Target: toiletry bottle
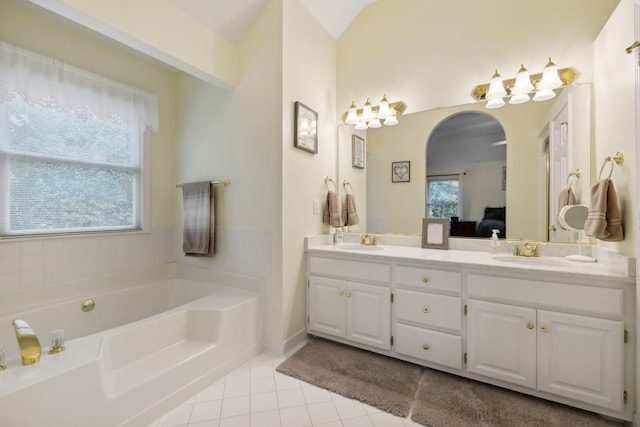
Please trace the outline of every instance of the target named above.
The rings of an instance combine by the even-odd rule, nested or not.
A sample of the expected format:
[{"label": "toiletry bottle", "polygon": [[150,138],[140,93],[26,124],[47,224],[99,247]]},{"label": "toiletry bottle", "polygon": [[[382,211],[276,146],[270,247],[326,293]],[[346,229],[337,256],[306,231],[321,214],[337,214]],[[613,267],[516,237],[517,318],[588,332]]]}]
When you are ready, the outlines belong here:
[{"label": "toiletry bottle", "polygon": [[499,252],[500,250],[500,242],[497,235],[500,231],[497,229],[492,229],[492,235],[490,241],[490,248],[491,252]]},{"label": "toiletry bottle", "polygon": [[343,241],[343,232],[342,227],[337,227],[339,228],[336,228],[334,236],[334,243],[342,243]]}]

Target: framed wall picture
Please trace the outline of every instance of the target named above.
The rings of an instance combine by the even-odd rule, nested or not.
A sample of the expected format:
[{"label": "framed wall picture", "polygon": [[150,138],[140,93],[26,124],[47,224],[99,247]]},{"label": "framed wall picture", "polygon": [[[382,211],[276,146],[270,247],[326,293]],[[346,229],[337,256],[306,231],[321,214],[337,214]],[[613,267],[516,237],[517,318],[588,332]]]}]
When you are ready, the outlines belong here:
[{"label": "framed wall picture", "polygon": [[364,139],[354,134],[352,137],[352,167],[356,168],[365,169],[365,143]]},{"label": "framed wall picture", "polygon": [[301,103],[296,101],[294,105],[294,146],[303,150],[316,154],[318,151],[317,127],[318,113]]},{"label": "framed wall picture", "polygon": [[449,227],[449,218],[423,218],[422,225],[422,248],[444,249],[448,249]]},{"label": "framed wall picture", "polygon": [[410,161],[402,161],[398,162],[392,162],[392,169],[391,173],[392,177],[392,183],[410,182]]}]

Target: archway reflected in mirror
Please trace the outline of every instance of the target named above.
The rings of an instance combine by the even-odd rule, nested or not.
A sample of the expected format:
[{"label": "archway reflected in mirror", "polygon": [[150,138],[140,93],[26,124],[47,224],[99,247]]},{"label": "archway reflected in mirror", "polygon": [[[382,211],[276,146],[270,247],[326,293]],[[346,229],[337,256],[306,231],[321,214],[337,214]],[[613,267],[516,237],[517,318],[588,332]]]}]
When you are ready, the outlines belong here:
[{"label": "archway reflected in mirror", "polygon": [[449,218],[451,223],[450,236],[455,237],[491,237],[491,229],[498,229],[500,238],[506,237],[506,138],[503,126],[492,115],[479,111],[465,111],[447,117],[436,126],[428,138],[426,153],[426,171],[425,218]]}]

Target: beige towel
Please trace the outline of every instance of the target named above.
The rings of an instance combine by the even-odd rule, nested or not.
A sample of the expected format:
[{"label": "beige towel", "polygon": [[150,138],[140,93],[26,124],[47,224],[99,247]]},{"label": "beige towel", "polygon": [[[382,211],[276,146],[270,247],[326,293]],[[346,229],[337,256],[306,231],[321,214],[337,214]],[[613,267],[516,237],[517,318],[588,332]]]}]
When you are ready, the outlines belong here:
[{"label": "beige towel", "polygon": [[359,224],[359,219],[356,208],[355,203],[355,197],[353,194],[347,193],[342,208],[342,224],[348,226],[353,226]]},{"label": "beige towel", "polygon": [[576,198],[574,193],[571,187],[563,188],[558,194],[557,203],[557,213],[555,222],[555,226],[560,230],[564,230],[564,227],[560,224],[558,215],[559,215],[561,209],[566,206],[571,205],[576,205]]},{"label": "beige towel", "polygon": [[608,178],[597,181],[591,188],[591,204],[585,224],[584,231],[587,236],[593,236],[601,240],[610,241],[622,241],[624,238],[617,198],[617,194],[612,181]]},{"label": "beige towel", "polygon": [[212,188],[210,180],[203,182],[187,183],[183,184],[183,252],[188,256],[199,256],[208,255],[213,253],[213,240],[211,223],[214,222],[214,201]]},{"label": "beige towel", "polygon": [[335,227],[341,227],[341,221],[338,203],[338,198],[336,193],[332,191],[328,191],[327,194],[326,202],[323,214],[323,223],[330,226]]}]

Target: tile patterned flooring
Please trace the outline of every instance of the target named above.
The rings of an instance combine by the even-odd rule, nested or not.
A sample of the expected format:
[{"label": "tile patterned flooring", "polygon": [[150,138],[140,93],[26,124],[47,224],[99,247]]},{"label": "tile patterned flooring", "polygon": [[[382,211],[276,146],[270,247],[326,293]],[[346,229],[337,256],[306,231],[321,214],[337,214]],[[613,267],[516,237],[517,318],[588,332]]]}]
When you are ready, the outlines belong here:
[{"label": "tile patterned flooring", "polygon": [[147,427],[315,427],[423,427],[407,418],[397,417],[355,400],[350,399],[277,372],[274,369],[287,357],[274,357],[262,352],[240,367],[184,403],[152,423]]}]

